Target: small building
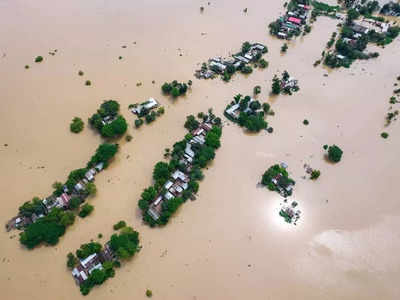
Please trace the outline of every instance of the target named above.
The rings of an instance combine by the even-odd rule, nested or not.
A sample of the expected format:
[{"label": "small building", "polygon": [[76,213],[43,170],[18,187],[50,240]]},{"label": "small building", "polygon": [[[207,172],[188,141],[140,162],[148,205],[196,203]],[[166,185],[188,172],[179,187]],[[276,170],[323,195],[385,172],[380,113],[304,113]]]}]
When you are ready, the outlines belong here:
[{"label": "small building", "polygon": [[243,56],[250,61],[253,60],[254,57],[249,53],[247,53]]},{"label": "small building", "polygon": [[35,222],[39,219],[44,217],[44,213],[43,215],[42,213],[37,215],[38,214],[33,213],[31,216],[32,222]]},{"label": "small building", "polygon": [[172,174],[172,178],[176,180],[179,178],[181,181],[185,182],[189,182],[189,178],[188,175],[187,175],[182,172],[178,170],[177,170]]},{"label": "small building", "polygon": [[195,154],[191,148],[191,144],[189,143],[186,144],[185,152],[186,154],[193,158],[195,155]]},{"label": "small building", "polygon": [[209,65],[212,70],[216,70],[220,72],[224,72],[227,67],[227,66],[219,62],[213,61],[212,60],[209,64]]},{"label": "small building", "polygon": [[78,182],[74,187],[75,190],[79,193],[79,192],[84,190],[84,185],[80,182]]},{"label": "small building", "polygon": [[101,259],[99,255],[96,253],[90,255],[86,258],[80,261],[77,267],[76,267],[72,270],[72,274],[78,285],[82,284],[95,269],[102,269]]},{"label": "small building", "polygon": [[233,56],[234,58],[246,64],[249,63],[249,60],[246,58],[240,55],[235,55],[237,56]]},{"label": "small building", "polygon": [[205,123],[201,123],[200,126],[202,128],[206,131],[208,131],[212,129],[212,125],[209,123],[203,122]]},{"label": "small building", "polygon": [[226,111],[227,114],[236,119],[237,117],[238,119],[239,114],[239,110],[240,106],[239,104],[235,104],[233,105],[229,108]]},{"label": "small building", "polygon": [[101,172],[99,171],[103,170],[104,166],[104,164],[105,163],[102,162],[98,163],[95,167],[95,169],[98,171],[96,172]]},{"label": "small building", "polygon": [[369,31],[369,29],[363,26],[356,24],[354,24],[351,28],[354,32],[362,34],[367,34]]},{"label": "small building", "polygon": [[289,22],[299,25],[301,25],[301,20],[298,18],[293,17],[289,17],[288,20]]},{"label": "small building", "polygon": [[94,180],[94,176],[96,173],[95,169],[93,168],[89,170],[88,170],[85,175],[86,179],[89,181],[93,181]]},{"label": "small building", "polygon": [[149,98],[147,101],[134,107],[131,109],[132,113],[140,115],[143,109],[150,110],[157,107],[159,105],[157,101],[153,98]]},{"label": "small building", "polygon": [[287,36],[287,34],[282,32],[278,32],[278,37],[285,39]]}]

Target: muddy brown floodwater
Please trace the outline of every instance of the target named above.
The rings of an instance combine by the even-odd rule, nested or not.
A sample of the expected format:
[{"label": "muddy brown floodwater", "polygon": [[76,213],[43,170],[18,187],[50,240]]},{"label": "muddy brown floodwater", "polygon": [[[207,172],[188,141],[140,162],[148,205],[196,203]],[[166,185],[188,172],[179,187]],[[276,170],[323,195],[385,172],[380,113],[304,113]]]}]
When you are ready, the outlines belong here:
[{"label": "muddy brown floodwater", "polygon": [[[104,241],[112,232],[112,224],[124,219],[140,232],[143,248],[139,255],[119,269],[115,277],[91,292],[87,299],[145,299],[145,289],[152,289],[154,299],[228,300],[237,299],[399,299],[400,254],[400,206],[397,194],[400,142],[398,121],[384,130],[384,119],[396,77],[400,75],[400,39],[380,51],[381,55],[378,59],[353,63],[352,68],[332,71],[313,67],[336,25],[335,21],[320,17],[309,35],[290,43],[287,54],[280,56],[281,43],[267,34],[267,24],[283,13],[283,1],[248,1],[214,0],[209,6],[206,1],[166,0],[116,1],[64,1],[2,0],[0,4],[0,130],[1,202],[0,219],[3,224],[15,213],[19,205],[35,196],[43,197],[50,193],[53,181],[64,181],[69,171],[84,165],[102,140],[88,127],[78,136],[69,132],[69,124],[74,115],[87,119],[104,99],[117,99],[121,104],[122,112],[130,123],[131,143],[121,140],[121,150],[113,164],[95,180],[99,194],[91,201],[96,206],[93,215],[74,224],[56,246],[27,251],[19,245],[17,232],[0,231],[0,298],[6,300],[68,300],[82,297],[65,265],[66,254],[101,233]],[[268,118],[274,134],[247,135],[236,125],[226,121],[221,147],[212,166],[207,170],[196,201],[186,203],[165,228],[151,229],[143,225],[138,212],[137,201],[143,189],[151,183],[152,166],[162,158],[164,150],[184,135],[183,121],[186,115],[212,108],[219,116],[236,93],[250,94],[256,84],[263,87],[258,99],[270,101],[277,115]],[[267,70],[256,70],[249,76],[236,75],[230,83],[192,79],[194,70],[209,57],[233,53],[245,40],[262,42],[270,48],[266,58],[270,63]],[[279,195],[257,186],[261,175],[270,165],[283,161],[287,163],[292,177],[297,181],[293,199],[299,202],[302,217],[297,226],[286,224],[278,214],[282,200]],[[136,131],[126,106],[153,96],[166,107],[166,114],[153,124]],[[298,79],[301,90],[294,95],[268,99],[273,74],[286,69]],[[193,88],[187,97],[172,101],[160,94],[160,84],[173,80],[193,80]],[[324,161],[322,145],[335,143],[345,151],[340,164],[332,165]],[[300,178],[305,175],[304,162],[322,171],[316,183]],[[38,54],[45,58],[41,64],[32,62]],[[386,141],[379,136],[382,130],[391,134]],[[92,80],[92,87],[84,86],[85,80]],[[309,127],[302,124],[304,119],[311,121]],[[57,48],[56,56],[47,54]],[[85,72],[84,76],[78,76],[79,69]]]}]

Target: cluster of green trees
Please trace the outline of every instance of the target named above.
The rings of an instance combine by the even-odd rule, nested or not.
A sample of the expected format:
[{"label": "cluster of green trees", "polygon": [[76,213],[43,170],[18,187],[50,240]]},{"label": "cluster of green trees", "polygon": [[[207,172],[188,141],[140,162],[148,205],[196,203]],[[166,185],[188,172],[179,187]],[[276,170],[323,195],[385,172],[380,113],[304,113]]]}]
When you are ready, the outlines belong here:
[{"label": "cluster of green trees", "polygon": [[[337,53],[328,53],[324,59],[324,64],[332,68],[344,67],[348,68],[355,60],[360,59],[364,60],[378,57],[379,53],[375,52],[369,53],[363,53],[369,43],[374,43],[380,46],[383,46],[391,43],[400,33],[400,26],[391,26],[387,32],[380,33],[370,29],[367,34],[363,34],[354,42],[349,42],[345,40],[346,38],[353,39],[355,33],[351,26],[354,24],[354,20],[358,19],[361,14],[368,18],[377,19],[381,21],[385,20],[382,18],[372,16],[371,14],[379,9],[379,3],[376,1],[369,1],[347,11],[347,18],[345,23],[342,27],[339,39],[336,42],[335,49]],[[328,49],[334,44],[334,37],[328,43]],[[337,54],[344,56],[344,58],[338,58]]]},{"label": "cluster of green trees", "polygon": [[[64,211],[58,208],[53,208],[47,215],[37,220],[33,223],[28,225],[20,236],[20,242],[30,249],[43,242],[52,245],[56,244],[60,236],[64,234],[67,226],[73,224],[75,217],[74,211]],[[77,183],[84,178],[87,170],[99,163],[103,163],[105,168],[108,166],[109,162],[118,150],[118,145],[104,143],[98,147],[95,154],[88,163],[86,168],[78,169],[71,171],[65,185],[71,192]],[[31,201],[26,202],[19,207],[19,214],[26,217],[30,217],[34,214],[39,215],[47,213],[41,199],[35,196]],[[90,195],[94,195],[97,190],[93,182],[89,182],[85,187],[82,195],[71,197],[69,205],[71,210],[76,210],[81,204],[84,198]],[[79,216],[83,218],[90,214],[94,208],[92,205],[84,204],[79,212]],[[60,196],[63,192],[63,184],[59,182],[53,184],[54,190],[53,195]]]},{"label": "cluster of green trees", "polygon": [[103,168],[107,168],[110,162],[110,161],[115,155],[118,151],[118,144],[102,143],[97,149],[94,156],[93,155],[87,165],[88,168],[91,168],[95,166],[100,163],[103,163]]},{"label": "cluster of green trees", "polygon": [[188,89],[188,85],[190,86],[192,85],[192,81],[189,81],[188,84],[184,83],[180,83],[176,80],[175,80],[170,83],[166,82],[163,84],[161,88],[162,92],[175,98],[182,95],[185,95]]},{"label": "cluster of green trees", "polygon": [[84,128],[84,123],[81,118],[77,117],[74,117],[70,125],[70,131],[74,133],[78,133],[82,131]]},{"label": "cluster of green trees", "polygon": [[75,216],[73,212],[65,211],[58,208],[53,208],[49,213],[49,214],[39,219],[35,222],[31,224],[26,228],[24,232],[20,233],[20,240],[21,244],[25,245],[28,249],[32,249],[43,242],[49,245],[54,245],[58,243],[59,239],[65,232],[67,227],[73,224],[75,220]]},{"label": "cluster of green trees", "polygon": [[[252,132],[257,132],[268,127],[268,124],[265,120],[265,116],[269,111],[270,107],[268,103],[261,104],[258,100],[252,100],[250,96],[246,96],[242,98],[242,94],[237,94],[234,99],[227,107],[224,112],[224,114],[227,118],[236,123],[240,126],[245,128]],[[237,119],[227,113],[227,110],[231,107],[239,103],[239,115]]]},{"label": "cluster of green trees", "polygon": [[89,122],[93,127],[97,129],[102,136],[106,138],[114,138],[122,135],[126,132],[127,128],[127,123],[125,119],[122,115],[118,115],[120,106],[118,102],[114,100],[109,100],[103,102],[97,112],[98,113],[93,114],[91,118],[89,118]]},{"label": "cluster of green trees", "polygon": [[160,107],[156,110],[158,111],[150,111],[144,108],[141,111],[139,115],[138,119],[135,120],[135,124],[134,122],[136,128],[139,128],[144,124],[143,117],[147,124],[148,124],[156,120],[157,118],[165,113],[165,111],[164,107]]},{"label": "cluster of green trees", "polygon": [[125,226],[121,228],[119,233],[113,234],[109,242],[110,247],[116,255],[119,260],[125,260],[129,259],[135,255],[140,249],[139,240],[139,232],[135,231],[130,227]]},{"label": "cluster of green trees", "polygon": [[[111,249],[116,254],[116,260],[111,261],[107,260],[102,263],[102,269],[97,269],[93,270],[86,280],[80,285],[80,290],[83,295],[87,295],[94,286],[103,284],[107,279],[115,276],[115,271],[114,267],[120,267],[120,260],[127,260],[134,256],[134,254],[140,250],[139,239],[139,233],[135,231],[130,227],[127,227],[125,221],[119,221],[119,226],[120,232],[112,235],[108,243]],[[101,254],[103,247],[100,243],[93,242],[81,245],[80,247],[76,252],[76,256],[70,252],[67,256],[67,267],[72,270],[79,262],[78,258],[82,260],[93,254]]]},{"label": "cluster of green trees", "polygon": [[[214,125],[211,130],[207,132],[204,144],[195,143],[191,144],[191,150],[195,153],[190,171],[187,168],[181,161],[185,152],[186,145],[193,137],[189,132],[184,139],[175,143],[171,152],[168,151],[169,162],[159,162],[154,166],[153,175],[154,184],[144,190],[138,203],[139,208],[143,211],[143,221],[151,226],[162,225],[167,224],[170,218],[183,203],[187,201],[192,195],[198,191],[199,187],[198,181],[203,180],[203,174],[201,169],[206,167],[215,157],[215,152],[221,145],[220,140],[222,133],[222,128],[218,125]],[[165,200],[162,204],[160,218],[156,221],[147,213],[150,205],[156,198],[160,194],[164,195],[166,191],[164,188],[165,183],[169,180],[172,173],[179,170],[189,175],[190,179],[188,183],[188,188],[182,192],[181,196]],[[190,132],[198,127],[200,123],[195,116],[191,115],[186,118],[185,127]],[[201,119],[220,124],[220,119],[215,117],[210,109],[208,114],[200,113],[198,115]]]},{"label": "cluster of green trees", "polygon": [[[289,175],[286,169],[278,164],[276,164],[272,166],[262,175],[262,177],[261,181],[262,185],[267,186],[269,190],[274,191],[278,191],[279,193],[279,187],[285,189],[289,186],[295,184],[295,181],[293,179],[289,178]],[[272,180],[278,176],[280,175],[279,179],[277,180],[277,184],[273,183]],[[291,190],[286,192],[286,190],[285,191],[289,197],[292,193],[293,192]]]},{"label": "cluster of green trees", "polygon": [[400,3],[392,2],[392,1],[383,5],[380,11],[381,14],[388,15],[400,15]]},{"label": "cluster of green trees", "polygon": [[26,217],[31,217],[34,213],[37,215],[43,214],[45,213],[45,209],[40,198],[36,197],[35,197],[31,200],[33,201],[28,201],[19,207],[19,214]]}]

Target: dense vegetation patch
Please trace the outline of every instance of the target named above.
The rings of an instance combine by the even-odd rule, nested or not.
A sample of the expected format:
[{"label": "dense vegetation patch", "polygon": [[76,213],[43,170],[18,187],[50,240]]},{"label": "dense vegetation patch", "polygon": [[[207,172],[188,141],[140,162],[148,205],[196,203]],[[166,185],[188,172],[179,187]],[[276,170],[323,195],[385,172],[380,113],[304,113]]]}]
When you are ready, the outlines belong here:
[{"label": "dense vegetation patch", "polygon": [[109,100],[103,102],[100,107],[97,111],[97,113],[93,114],[91,118],[89,118],[89,122],[92,127],[96,128],[101,135],[106,138],[113,138],[118,137],[122,135],[126,132],[127,128],[127,123],[125,119],[122,115],[119,115],[119,111],[120,107],[118,102],[114,100]]}]

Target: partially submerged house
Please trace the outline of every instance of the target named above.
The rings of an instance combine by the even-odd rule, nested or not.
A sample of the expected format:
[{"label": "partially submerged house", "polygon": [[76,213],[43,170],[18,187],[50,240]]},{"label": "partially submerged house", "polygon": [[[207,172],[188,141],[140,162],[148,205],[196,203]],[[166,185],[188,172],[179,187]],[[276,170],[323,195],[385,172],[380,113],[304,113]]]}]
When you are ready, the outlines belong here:
[{"label": "partially submerged house", "polygon": [[159,103],[153,98],[149,98],[148,100],[140,104],[135,104],[131,109],[132,113],[139,115],[143,114],[142,113],[142,110],[144,110],[148,111],[154,108],[158,107]]},{"label": "partially submerged house", "polygon": [[96,253],[94,253],[82,260],[80,260],[78,266],[76,267],[72,270],[72,274],[78,285],[82,284],[83,282],[87,280],[90,274],[96,269],[103,269],[100,255]]},{"label": "partially submerged house", "polygon": [[78,264],[72,271],[72,275],[78,285],[82,284],[83,282],[87,280],[92,272],[97,269],[103,269],[102,264],[107,261],[112,261],[116,259],[116,255],[112,250],[109,244],[110,243],[106,243],[103,250],[98,253],[94,253],[90,255],[84,259],[79,260]]}]

